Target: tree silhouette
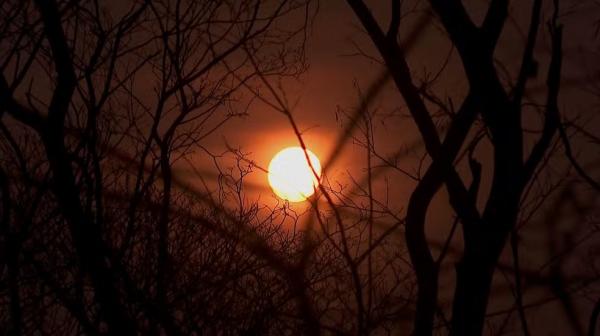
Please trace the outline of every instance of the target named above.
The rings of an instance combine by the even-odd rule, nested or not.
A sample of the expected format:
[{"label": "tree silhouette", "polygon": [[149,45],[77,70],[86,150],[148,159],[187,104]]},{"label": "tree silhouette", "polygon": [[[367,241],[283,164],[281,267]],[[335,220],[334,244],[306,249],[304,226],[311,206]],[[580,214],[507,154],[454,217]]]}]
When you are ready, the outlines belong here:
[{"label": "tree silhouette", "polygon": [[[432,9],[459,55],[468,85],[468,91],[458,110],[453,111],[451,106],[441,107],[449,112],[451,120],[443,133],[437,129],[426,101],[431,100],[424,86],[415,84],[402,47],[398,42],[402,1],[391,1],[391,17],[388,30],[384,31],[363,1],[347,0],[348,4],[353,10],[381,56],[419,131],[431,162],[412,193],[407,207],[405,239],[416,274],[418,287],[414,332],[417,336],[433,334],[438,295],[438,283],[440,259],[434,260],[429,243],[425,235],[425,217],[434,196],[442,186],[446,186],[452,207],[462,227],[464,246],[461,258],[456,267],[456,283],[452,306],[452,318],[449,331],[453,335],[482,335],[493,276],[501,253],[510,237],[515,260],[517,301],[524,334],[529,334],[523,308],[518,260],[517,226],[523,198],[529,185],[535,181],[537,171],[543,167],[546,156],[553,153],[554,139],[558,135],[563,142],[568,158],[581,176],[598,191],[598,184],[582,170],[570,154],[569,143],[561,119],[558,106],[562,59],[562,27],[558,22],[558,1],[554,2],[554,13],[548,24],[552,50],[546,80],[546,102],[543,108],[543,129],[531,151],[525,152],[527,136],[522,122],[527,81],[535,74],[536,63],[533,54],[540,28],[542,1],[533,1],[526,43],[522,53],[520,70],[508,87],[498,75],[494,55],[501,34],[508,18],[509,1],[491,1],[481,25],[475,25],[461,1],[429,1]],[[476,120],[481,122],[485,138],[493,147],[491,189],[481,210],[477,205],[482,166],[471,154],[483,137],[468,135]],[[454,166],[465,148],[469,148],[468,161],[472,177],[472,185],[466,185]]]},{"label": "tree silhouette", "polygon": [[[179,290],[186,288],[185,278],[201,271],[175,263],[177,254],[189,252],[191,242],[176,244],[189,229],[189,216],[174,216],[170,208],[192,202],[173,190],[172,164],[229,119],[244,113],[243,102],[236,95],[240,87],[254,77],[243,49],[253,44],[265,51],[254,54],[270,65],[270,71],[284,77],[302,69],[302,34],[304,21],[297,27],[276,28],[279,21],[295,11],[309,13],[308,3],[292,1],[268,3],[260,1],[219,2],[149,1],[108,7],[100,1],[11,1],[2,3],[2,75],[0,79],[3,152],[3,245],[6,251],[10,288],[10,334],[32,333],[36,328],[49,333],[130,334],[138,332],[179,334],[192,332],[185,323],[194,324],[199,315],[210,321],[211,314],[231,315],[228,311],[214,312],[209,303],[189,301]],[[232,242],[219,242],[195,234],[197,247],[208,244],[201,253],[215,253],[216,258],[240,258],[236,263],[222,259],[222,275],[246,277],[261,271],[247,255],[241,256]],[[201,305],[200,312],[178,319],[176,305]],[[251,315],[235,328],[250,328]],[[49,323],[43,315],[58,315],[56,323]],[[225,278],[219,291],[232,290]],[[204,268],[214,260],[195,259]],[[114,157],[127,158],[125,163],[108,159]],[[213,327],[217,327],[222,317],[216,316]],[[289,48],[281,54],[278,48]],[[257,314],[268,314],[259,308]]]},{"label": "tree silhouette", "polygon": [[[529,324],[530,310],[557,300],[573,334],[586,330],[574,310],[576,295],[586,298],[594,307],[589,318],[588,335],[594,335],[598,318],[597,251],[582,246],[596,240],[598,183],[592,166],[578,156],[580,143],[596,149],[599,137],[559,107],[564,52],[559,0],[546,8],[541,0],[533,0],[525,40],[515,74],[494,56],[510,18],[508,0],[491,0],[481,24],[476,24],[460,0],[431,0],[426,4],[395,0],[384,2],[390,17],[381,19],[363,0],[346,0],[379,56],[370,56],[360,45],[358,54],[382,65],[381,73],[365,91],[357,81],[358,104],[352,109],[339,108],[342,130],[324,163],[322,183],[304,212],[284,201],[271,206],[248,198],[248,176],[261,168],[249,153],[231,146],[219,154],[205,144],[232,119],[246,116],[257,101],[285,116],[301,147],[307,147],[283,83],[307,70],[306,53],[309,29],[318,4],[307,0],[254,0],[224,1],[156,0],[106,3],[95,0],[10,0],[0,3],[0,330],[4,334],[89,334],[358,335],[399,333],[469,335],[510,333],[515,314],[522,334],[536,334]],[[406,58],[430,27],[437,27],[453,47],[437,74],[420,79]],[[420,138],[388,156],[376,145],[378,127],[406,111]],[[522,266],[522,227],[535,220],[541,222],[550,256],[537,270]],[[458,107],[434,87],[456,50],[467,88]],[[352,176],[346,185],[328,173],[351,143],[363,150],[364,176]],[[448,234],[442,242],[426,236],[426,223],[443,188],[454,219],[445,224]],[[379,191],[402,183],[385,175],[390,169],[415,183],[406,206]],[[382,92],[392,89],[402,97],[398,110],[383,115],[375,106]],[[585,254],[590,268],[576,274],[561,261],[575,250]],[[535,54],[541,35],[550,37],[547,67]],[[528,289],[541,285],[550,289],[551,297],[527,301]],[[404,29],[420,5],[426,9],[411,29]],[[537,76],[545,76],[545,87],[528,87]],[[495,287],[494,277],[505,276],[508,289]],[[511,304],[506,310],[490,303],[507,297]],[[540,118],[541,131],[528,119],[531,113]],[[447,270],[450,256],[459,258],[454,270]],[[544,93],[543,105],[529,95]],[[593,78],[583,82],[597,93]],[[410,169],[401,162],[414,154]],[[450,298],[443,292],[450,282]],[[509,253],[510,264],[500,257]],[[544,28],[545,9],[550,15]]]}]

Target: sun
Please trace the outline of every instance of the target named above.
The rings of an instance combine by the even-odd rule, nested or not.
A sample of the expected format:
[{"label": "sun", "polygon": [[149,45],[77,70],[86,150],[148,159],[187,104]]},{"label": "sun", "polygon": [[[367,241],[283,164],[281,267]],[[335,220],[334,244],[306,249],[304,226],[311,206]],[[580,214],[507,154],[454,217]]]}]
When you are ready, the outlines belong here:
[{"label": "sun", "polygon": [[[301,147],[289,147],[282,150],[275,155],[271,161],[268,168],[268,181],[275,194],[283,199],[293,202],[300,202],[305,200],[314,193],[319,184],[319,180],[321,173],[321,166],[318,158],[311,150],[306,150],[306,154]],[[314,174],[306,158],[307,154],[314,171]]]}]

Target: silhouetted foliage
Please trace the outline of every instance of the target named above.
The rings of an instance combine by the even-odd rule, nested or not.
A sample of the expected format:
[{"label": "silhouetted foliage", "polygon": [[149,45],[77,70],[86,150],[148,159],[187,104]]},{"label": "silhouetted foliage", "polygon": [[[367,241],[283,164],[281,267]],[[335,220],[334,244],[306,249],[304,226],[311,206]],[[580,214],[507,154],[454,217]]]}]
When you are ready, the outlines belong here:
[{"label": "silhouetted foliage", "polygon": [[[393,0],[387,2],[389,18],[381,19],[361,0],[346,0],[379,56],[357,53],[381,64],[380,76],[363,91],[357,82],[358,102],[353,110],[339,109],[343,129],[324,165],[322,184],[303,214],[284,202],[271,206],[247,199],[247,175],[260,168],[248,154],[232,147],[223,153],[212,153],[204,143],[231,119],[248,115],[249,107],[257,100],[286,117],[302,148],[306,146],[281,82],[299,76],[307,69],[306,50],[311,22],[319,4],[308,0],[250,0],[228,1],[161,0],[113,2],[68,0],[8,0],[0,3],[0,331],[5,335],[68,334],[348,335],[386,334],[449,335],[514,334],[536,334],[528,322],[536,308],[557,300],[573,334],[594,334],[599,313],[597,249],[581,249],[599,232],[597,163],[580,162],[577,145],[598,148],[599,137],[564,111],[559,101],[564,57],[559,0],[545,7],[541,0],[532,0],[529,25],[516,74],[509,71],[494,55],[509,17],[509,0],[491,0],[480,26],[473,21],[461,0],[431,0],[427,3]],[[412,71],[407,56],[429,27],[436,27],[452,47],[439,72],[422,78]],[[409,145],[398,143],[391,156],[376,145],[378,125],[392,122],[401,114],[416,125],[418,140]],[[364,151],[364,174],[343,185],[327,174],[349,143]],[[523,267],[523,228],[537,221],[546,240],[549,258],[539,268]],[[449,234],[440,242],[425,235],[434,200],[445,189],[453,219],[443,224]],[[459,61],[466,88],[464,96],[450,98],[434,87],[453,57]],[[401,179],[381,179],[391,171],[410,181],[410,197],[406,205],[378,190]],[[399,109],[383,115],[375,107],[379,94],[391,90],[403,98]],[[577,273],[562,259],[575,251],[586,254],[589,268]],[[593,309],[585,327],[574,309],[576,297],[588,300]],[[541,62],[535,52],[541,35],[549,38],[548,62]],[[549,289],[551,297],[532,301],[526,292],[537,285]],[[535,77],[545,77],[545,88],[528,88]],[[493,300],[508,298],[508,309],[498,309]],[[543,92],[543,104],[530,97],[532,91]],[[411,28],[403,23],[419,13],[420,17]],[[184,171],[176,164],[185,161],[193,171]],[[527,121],[531,113],[542,123]],[[493,281],[504,276],[503,287]]]}]

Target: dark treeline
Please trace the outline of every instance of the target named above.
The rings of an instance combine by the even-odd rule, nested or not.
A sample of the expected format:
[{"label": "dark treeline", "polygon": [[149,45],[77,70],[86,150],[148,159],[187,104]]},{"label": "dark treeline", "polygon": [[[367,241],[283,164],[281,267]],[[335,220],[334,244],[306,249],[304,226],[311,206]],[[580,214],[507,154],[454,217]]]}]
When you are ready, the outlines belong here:
[{"label": "dark treeline", "polygon": [[[383,74],[360,95],[355,109],[344,113],[343,130],[331,156],[325,162],[323,183],[306,213],[298,213],[285,202],[270,206],[247,200],[244,179],[256,169],[251,157],[233,148],[217,156],[204,143],[234,117],[252,118],[250,106],[258,101],[287,117],[302,146],[302,135],[280,82],[297,78],[309,68],[306,56],[318,2],[307,0],[193,1],[5,0],[0,5],[0,333],[8,335],[147,335],[365,335],[369,334],[460,335],[538,334],[529,320],[551,305],[563,322],[557,334],[595,335],[600,308],[597,236],[598,222],[598,158],[577,154],[597,151],[600,141],[593,128],[597,121],[567,114],[560,100],[564,65],[562,13],[565,3],[537,0],[518,5],[529,14],[515,74],[494,56],[510,18],[508,0],[488,0],[482,22],[475,24],[461,0],[386,1],[387,17],[381,18],[362,0],[347,0],[343,5],[354,13],[376,56],[364,54],[380,63]],[[424,79],[411,70],[407,55],[431,26],[448,40],[459,65],[466,87],[464,96],[448,98],[434,85],[446,68]],[[370,108],[385,89],[403,98],[397,104],[416,126],[417,144],[390,157],[374,146],[378,124],[387,120]],[[352,142],[365,152],[365,174],[342,188],[325,175],[345,145]],[[411,179],[407,205],[379,195],[375,186],[384,168]],[[450,214],[446,239],[438,242],[425,234],[435,195],[447,193],[446,205]],[[534,225],[548,250],[534,256],[540,267],[522,267],[523,251],[528,251],[523,232]],[[411,173],[403,165],[406,150],[419,154]],[[589,266],[575,271],[564,260],[574,254]],[[176,165],[183,161],[193,167],[194,183]],[[536,51],[543,36],[550,47],[542,57]],[[544,288],[548,296],[527,295],[533,287]],[[591,79],[583,86],[594,95],[600,92]],[[401,25],[414,16],[421,16],[416,25]],[[584,317],[577,313],[582,305],[589,308]],[[531,89],[534,80],[545,85]]]}]

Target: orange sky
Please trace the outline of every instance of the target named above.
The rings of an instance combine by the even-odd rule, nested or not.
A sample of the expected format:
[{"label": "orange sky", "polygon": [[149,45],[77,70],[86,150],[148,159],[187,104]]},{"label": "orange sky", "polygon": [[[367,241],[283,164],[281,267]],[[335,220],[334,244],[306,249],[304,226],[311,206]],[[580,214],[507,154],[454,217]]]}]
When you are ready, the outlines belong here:
[{"label": "orange sky", "polygon": [[[341,115],[337,112],[339,108],[349,111],[357,105],[359,97],[355,82],[364,93],[382,67],[363,56],[348,56],[357,52],[356,44],[365,52],[377,57],[369,40],[361,31],[356,19],[343,0],[320,1],[319,12],[312,27],[307,50],[309,70],[297,80],[287,80],[284,85],[286,95],[291,104],[297,103],[292,111],[308,146],[323,160],[328,156],[342,130]],[[286,116],[264,104],[258,102],[251,106],[249,117],[232,120],[212,136],[207,146],[217,154],[225,149],[225,142],[250,154],[250,158],[259,165],[266,168],[272,156],[283,148],[299,144]],[[573,51],[579,48],[590,49],[590,43],[597,43],[589,29],[590,19],[585,10],[579,10],[576,14],[565,17],[565,36],[581,31],[590,38],[565,39],[565,49],[572,57],[567,57],[563,71],[564,77],[579,78],[587,74],[600,71],[600,66],[596,64],[584,64],[581,59],[590,59],[586,53]],[[407,57],[417,79],[426,73],[433,74],[441,67],[451,47],[447,40],[430,24]],[[412,121],[408,118],[395,117],[375,125],[375,146],[381,153],[391,154],[400,148],[419,140]],[[513,2],[511,13],[513,19],[506,27],[497,54],[509,70],[514,70],[520,61],[519,55],[523,39],[518,31],[526,30],[525,22],[529,14],[529,4]],[[466,88],[462,74],[460,60],[454,55],[436,87],[438,94],[455,97],[454,104],[458,105]],[[355,175],[360,175],[365,167],[365,154],[363,149],[350,143],[328,175],[342,180],[347,171]],[[393,87],[389,86],[371,108],[378,109],[378,113],[388,113],[394,109],[403,107],[402,100]],[[589,95],[565,86],[561,96],[571,101],[570,108],[576,108],[581,104],[587,109],[592,102]],[[547,58],[545,54],[547,39],[542,36],[539,48],[540,76],[531,86],[544,85]],[[410,190],[411,180],[399,174],[392,174],[396,185],[405,186],[409,190],[398,190],[398,204],[405,204],[405,196]],[[466,1],[475,20],[481,19],[485,4],[482,0]],[[249,177],[248,182],[268,193],[265,173],[259,172]],[[416,11],[406,16],[402,29],[408,32],[423,13]],[[370,1],[371,9],[385,21],[386,7],[377,1]],[[418,156],[413,156],[405,165],[407,169],[413,168]]]},{"label": "orange sky", "polygon": [[[377,57],[368,38],[361,32],[356,19],[342,0],[320,1],[320,8],[312,29],[307,50],[309,69],[298,81],[285,82],[285,91],[290,102],[298,102],[292,112],[301,129],[308,147],[323,161],[330,153],[342,129],[338,109],[351,110],[358,102],[356,82],[363,93],[380,70],[379,65],[363,56],[347,56],[356,52],[354,42],[365,52]],[[233,120],[211,138],[208,147],[216,153],[223,151],[225,142],[248,153],[251,160],[266,168],[272,156],[285,147],[299,145],[286,116],[259,102],[252,106],[249,117]],[[581,6],[575,12],[562,18],[565,28],[563,79],[579,79],[600,74],[600,65],[589,51],[596,47],[600,40],[593,37],[592,25],[595,18]],[[409,63],[416,78],[428,73],[433,74],[441,67],[451,46],[432,24],[408,55]],[[513,1],[511,11],[512,21],[507,25],[496,55],[514,75],[519,64],[523,38],[519,31],[527,31],[525,23],[529,15],[530,2]],[[402,147],[419,140],[410,118],[394,117],[375,124],[375,146],[383,154],[390,154]],[[348,185],[347,172],[358,178],[364,175],[366,152],[350,142],[337,162],[328,173],[328,178]],[[567,115],[582,114],[589,117],[598,106],[596,99],[577,86],[563,85],[560,103]],[[460,97],[466,89],[462,74],[460,61],[455,55],[450,60],[448,68],[435,88],[440,95],[456,96],[455,107],[460,103]],[[428,220],[428,236],[441,240],[446,236],[450,215],[443,190],[430,209]],[[394,209],[403,209],[414,185],[413,181],[399,173],[390,171],[383,175],[391,182]],[[248,197],[270,203],[274,198],[267,185],[267,178],[265,172],[257,171],[248,177]],[[403,108],[402,100],[391,85],[372,107],[384,114],[396,108]],[[530,83],[531,87],[543,86],[548,62],[547,52],[548,38],[543,36],[536,51],[540,72],[538,78]],[[475,20],[481,16],[486,1],[466,1]],[[409,170],[415,171],[419,156],[411,155],[402,164]],[[401,29],[410,30],[420,13],[409,15]],[[382,2],[371,1],[375,14],[384,17],[387,9],[373,5]],[[484,143],[476,156],[482,160],[490,157]],[[381,177],[375,185],[381,196],[386,192],[384,187],[385,180]],[[584,145],[580,150],[583,158],[594,158],[593,153],[587,153]],[[523,232],[537,242],[538,231]],[[591,119],[590,129],[597,129],[600,121]],[[526,120],[526,126],[536,127],[536,120]],[[488,169],[484,174],[484,179],[492,174]],[[536,249],[536,243],[523,249]],[[296,204],[296,208],[304,208],[307,204]],[[541,102],[543,96],[535,98]],[[551,323],[546,329],[552,330]],[[577,40],[568,36],[578,36]]]}]

